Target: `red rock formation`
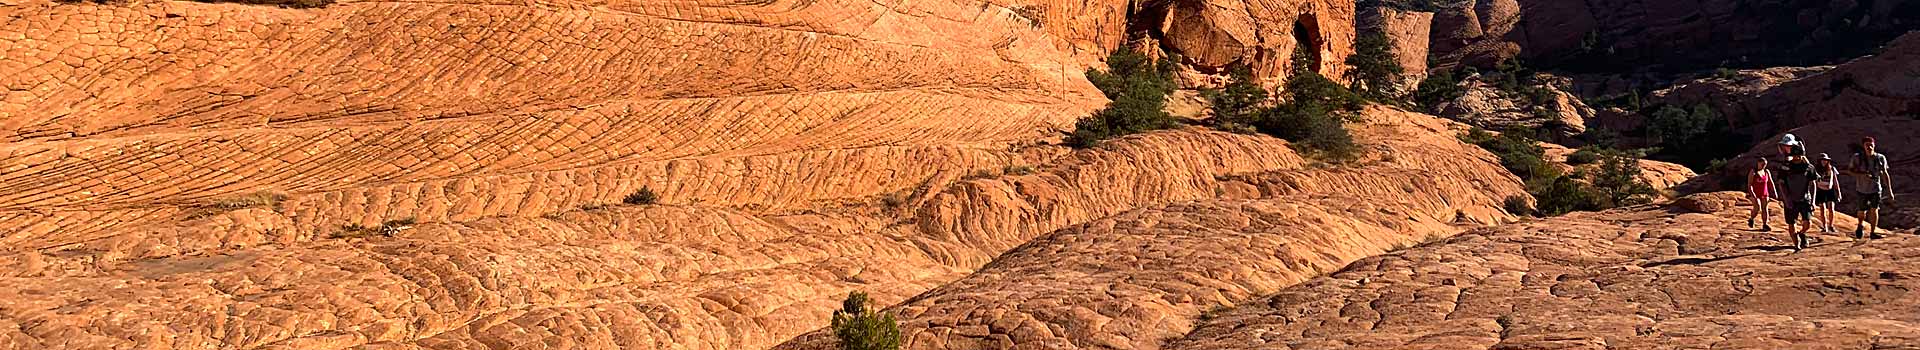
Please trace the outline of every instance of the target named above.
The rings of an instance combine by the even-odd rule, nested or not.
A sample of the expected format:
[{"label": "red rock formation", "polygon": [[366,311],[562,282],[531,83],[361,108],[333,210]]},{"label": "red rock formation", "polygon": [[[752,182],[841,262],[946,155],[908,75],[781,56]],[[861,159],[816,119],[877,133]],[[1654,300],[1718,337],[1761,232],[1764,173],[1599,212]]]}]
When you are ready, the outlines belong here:
[{"label": "red rock formation", "polygon": [[[1154,349],[1193,326],[1193,320],[1208,309],[1248,300],[1356,259],[1402,245],[1449,236],[1475,224],[1504,222],[1510,218],[1499,208],[1504,197],[1525,195],[1517,179],[1502,171],[1493,156],[1453,137],[1465,127],[1418,114],[1376,109],[1355,129],[1377,158],[1351,168],[1286,170],[1232,175],[1219,184],[1219,196],[1240,200],[1207,200],[1130,211],[1047,234],[1012,249],[970,276],[914,297],[893,309],[900,314],[907,349],[1093,348]],[[816,332],[779,347],[787,349],[826,349],[834,344],[828,333]]]},{"label": "red rock formation", "polygon": [[1344,61],[1353,51],[1355,9],[1351,1],[1325,0],[1288,1],[1272,0],[1187,0],[1171,2],[1163,28],[1166,45],[1184,55],[1186,62],[1206,72],[1219,73],[1232,63],[1246,64],[1254,71],[1256,78],[1270,85],[1277,85],[1293,67],[1292,54],[1296,48],[1305,45],[1309,53],[1318,59],[1318,66],[1311,69],[1333,79],[1340,79],[1345,73]]},{"label": "red rock formation", "polygon": [[1800,2],[1607,0],[1587,1],[1563,0],[1475,0],[1447,6],[1435,14],[1433,49],[1444,62],[1487,66],[1510,57],[1551,65],[1567,63],[1566,68],[1597,70],[1677,69],[1688,70],[1718,67],[1730,63],[1744,66],[1816,64],[1850,58],[1911,29],[1920,18],[1920,3],[1907,0],[1864,2]]}]

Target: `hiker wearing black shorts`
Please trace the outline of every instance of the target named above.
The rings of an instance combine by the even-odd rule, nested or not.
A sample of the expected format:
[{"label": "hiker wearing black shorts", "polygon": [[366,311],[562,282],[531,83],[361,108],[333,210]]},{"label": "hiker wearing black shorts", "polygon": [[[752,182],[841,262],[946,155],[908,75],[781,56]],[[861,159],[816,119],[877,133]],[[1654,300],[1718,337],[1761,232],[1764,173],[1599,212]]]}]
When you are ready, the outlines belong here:
[{"label": "hiker wearing black shorts", "polygon": [[1834,165],[1830,155],[1821,152],[1816,160],[1814,169],[1818,177],[1815,183],[1815,216],[1821,220],[1821,232],[1835,232],[1834,223],[1835,206],[1842,198],[1838,185],[1840,170]]},{"label": "hiker wearing black shorts", "polygon": [[1818,177],[1807,158],[1800,143],[1790,133],[1783,136],[1779,146],[1786,157],[1786,162],[1776,175],[1775,185],[1779,188],[1779,197],[1783,202],[1786,215],[1787,229],[1793,242],[1795,250],[1805,249],[1810,243],[1806,233],[1813,225],[1812,218],[1815,182]]}]

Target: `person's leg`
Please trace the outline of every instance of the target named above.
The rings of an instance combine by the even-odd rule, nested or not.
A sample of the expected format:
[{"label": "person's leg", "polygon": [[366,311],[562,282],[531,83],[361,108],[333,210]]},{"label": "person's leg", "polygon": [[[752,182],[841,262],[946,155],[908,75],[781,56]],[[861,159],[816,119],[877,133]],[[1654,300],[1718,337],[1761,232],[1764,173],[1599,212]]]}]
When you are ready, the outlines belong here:
[{"label": "person's leg", "polygon": [[1750,194],[1748,199],[1750,204],[1752,205],[1747,222],[1749,229],[1753,228],[1754,224],[1755,218],[1761,214],[1761,209],[1766,204],[1764,200]]}]

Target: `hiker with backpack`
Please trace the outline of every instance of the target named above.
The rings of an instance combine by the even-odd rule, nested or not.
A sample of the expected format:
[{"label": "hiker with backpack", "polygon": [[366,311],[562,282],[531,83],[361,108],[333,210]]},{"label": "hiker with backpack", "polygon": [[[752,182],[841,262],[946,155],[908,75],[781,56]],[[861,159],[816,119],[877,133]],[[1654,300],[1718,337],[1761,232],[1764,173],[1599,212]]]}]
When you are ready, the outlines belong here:
[{"label": "hiker with backpack", "polygon": [[1877,231],[1879,220],[1880,208],[1887,202],[1894,201],[1887,157],[1876,152],[1876,140],[1872,137],[1865,137],[1860,141],[1861,152],[1854,155],[1848,167],[1848,173],[1854,176],[1856,180],[1855,190],[1861,204],[1858,215],[1859,222],[1854,233],[1854,239],[1866,239],[1881,238]]},{"label": "hiker with backpack", "polygon": [[1804,249],[1811,243],[1806,233],[1813,225],[1812,219],[1815,183],[1819,176],[1805,155],[1803,145],[1790,134],[1783,136],[1780,146],[1786,155],[1786,163],[1779,170],[1773,182],[1778,186],[1778,197],[1782,200],[1786,217],[1787,229],[1796,251]]}]

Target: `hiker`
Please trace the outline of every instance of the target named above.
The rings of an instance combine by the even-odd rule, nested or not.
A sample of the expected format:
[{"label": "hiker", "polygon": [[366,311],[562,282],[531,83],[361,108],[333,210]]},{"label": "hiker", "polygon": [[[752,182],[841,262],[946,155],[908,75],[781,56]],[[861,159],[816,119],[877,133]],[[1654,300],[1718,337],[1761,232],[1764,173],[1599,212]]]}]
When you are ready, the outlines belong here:
[{"label": "hiker", "polygon": [[1782,200],[1786,217],[1787,229],[1796,251],[1804,249],[1810,244],[1806,233],[1813,225],[1812,219],[1815,182],[1818,177],[1805,155],[1790,154],[1786,163],[1773,179],[1779,190],[1776,197]]},{"label": "hiker", "polygon": [[1859,223],[1854,234],[1854,238],[1881,238],[1877,232],[1879,221],[1880,208],[1885,202],[1894,201],[1887,157],[1876,152],[1876,140],[1872,137],[1864,137],[1861,142],[1861,152],[1854,155],[1847,170],[1856,178],[1856,194],[1862,199],[1858,215]]},{"label": "hiker", "polygon": [[1839,169],[1833,165],[1832,160],[1828,154],[1822,152],[1816,162],[1815,172],[1818,177],[1815,181],[1815,203],[1818,216],[1822,223],[1821,232],[1835,232],[1834,223],[1835,206],[1842,198],[1838,186]]},{"label": "hiker", "polygon": [[1764,157],[1756,157],[1756,165],[1748,175],[1747,184],[1749,202],[1753,205],[1747,222],[1749,230],[1753,228],[1755,216],[1761,218],[1763,232],[1771,232],[1770,223],[1771,218],[1769,210],[1773,185],[1771,173],[1768,160]]}]

